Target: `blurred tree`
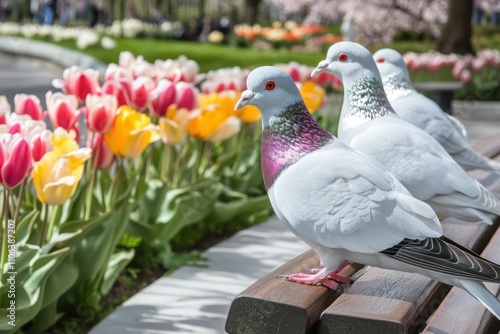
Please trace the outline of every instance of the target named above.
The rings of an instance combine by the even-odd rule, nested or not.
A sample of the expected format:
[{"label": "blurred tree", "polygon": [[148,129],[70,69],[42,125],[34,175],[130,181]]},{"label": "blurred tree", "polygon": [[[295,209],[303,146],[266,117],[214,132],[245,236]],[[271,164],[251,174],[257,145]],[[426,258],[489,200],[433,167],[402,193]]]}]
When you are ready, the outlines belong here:
[{"label": "blurred tree", "polygon": [[471,44],[472,28],[472,20],[474,5],[474,0],[449,0],[448,7],[448,19],[442,30],[437,46],[437,51],[447,54],[452,53],[464,54],[475,53]]},{"label": "blurred tree", "polygon": [[254,24],[257,23],[258,17],[258,13],[259,5],[261,4],[262,0],[245,0],[246,8],[247,9],[246,14],[246,22],[250,24]]}]

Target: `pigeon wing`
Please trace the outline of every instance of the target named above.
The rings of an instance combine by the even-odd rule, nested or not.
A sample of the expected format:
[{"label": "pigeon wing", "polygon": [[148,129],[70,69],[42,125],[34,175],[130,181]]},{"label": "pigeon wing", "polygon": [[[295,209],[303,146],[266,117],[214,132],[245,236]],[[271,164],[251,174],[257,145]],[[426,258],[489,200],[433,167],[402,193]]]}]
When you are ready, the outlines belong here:
[{"label": "pigeon wing", "polygon": [[394,177],[383,169],[380,164],[364,154],[354,151],[337,141],[327,147],[304,156],[296,163],[283,172],[273,187],[275,202],[284,218],[295,232],[307,241],[331,248],[343,248],[356,252],[374,253],[392,247],[406,238],[420,239],[432,236],[436,237],[442,234],[441,228],[433,210],[426,204],[413,198],[398,182]]}]

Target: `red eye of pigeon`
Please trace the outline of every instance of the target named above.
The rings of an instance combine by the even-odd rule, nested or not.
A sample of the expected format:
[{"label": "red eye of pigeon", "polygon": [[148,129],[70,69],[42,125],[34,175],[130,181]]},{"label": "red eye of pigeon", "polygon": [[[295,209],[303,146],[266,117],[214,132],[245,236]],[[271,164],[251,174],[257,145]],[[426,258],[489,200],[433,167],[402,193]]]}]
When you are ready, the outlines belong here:
[{"label": "red eye of pigeon", "polygon": [[267,83],[266,81],[265,89],[270,91],[274,89],[275,87],[275,82],[273,81],[268,81]]},{"label": "red eye of pigeon", "polygon": [[379,63],[382,63],[386,60],[384,58],[380,58],[376,61]]},{"label": "red eye of pigeon", "polygon": [[343,62],[347,61],[348,57],[347,54],[343,53],[342,53],[338,56],[338,60],[342,62]]}]

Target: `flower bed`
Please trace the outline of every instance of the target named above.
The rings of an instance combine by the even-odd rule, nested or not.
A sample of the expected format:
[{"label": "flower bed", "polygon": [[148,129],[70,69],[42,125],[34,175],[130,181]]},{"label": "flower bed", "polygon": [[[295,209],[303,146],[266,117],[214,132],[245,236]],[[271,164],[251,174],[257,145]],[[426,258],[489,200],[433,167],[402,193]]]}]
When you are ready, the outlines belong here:
[{"label": "flower bed", "polygon": [[[63,92],[46,92],[47,111],[43,111],[36,95],[16,94],[13,110],[5,98],[0,98],[0,180],[3,195],[0,264],[0,317],[7,318],[11,301],[15,301],[15,327],[1,321],[0,332],[11,333],[19,329],[29,333],[40,333],[56,322],[62,314],[76,311],[81,305],[98,311],[101,298],[108,293],[122,270],[133,260],[145,266],[161,263],[169,269],[178,261],[171,247],[173,240],[188,227],[214,224],[220,225],[242,221],[256,223],[267,217],[271,211],[260,173],[260,128],[258,111],[250,106],[236,112],[233,107],[244,89],[248,70],[229,68],[201,74],[195,61],[182,57],[150,63],[123,51],[117,64],[108,65],[103,84],[99,83],[97,70],[72,67],[65,70],[62,79],[55,79],[53,84]],[[324,87],[332,84],[332,77],[323,76],[309,82],[310,67],[291,63],[279,65],[293,76],[311,112],[317,110],[325,101]],[[15,298],[9,294],[11,275],[15,277]]]},{"label": "flower bed", "polygon": [[455,99],[478,100],[500,100],[500,83],[497,78],[500,74],[500,51],[489,49],[483,49],[475,55],[462,55],[452,54],[446,55],[435,52],[419,53],[409,52],[404,55],[404,59],[409,71],[411,77],[413,82],[438,81],[461,81],[465,86],[465,88],[456,93]]}]

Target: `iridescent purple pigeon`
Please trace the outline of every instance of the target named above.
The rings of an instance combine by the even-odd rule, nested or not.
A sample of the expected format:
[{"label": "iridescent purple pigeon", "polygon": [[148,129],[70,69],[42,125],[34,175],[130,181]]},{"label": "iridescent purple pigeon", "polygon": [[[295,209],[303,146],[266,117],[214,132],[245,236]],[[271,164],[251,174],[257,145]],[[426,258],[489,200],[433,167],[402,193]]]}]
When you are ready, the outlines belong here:
[{"label": "iridescent purple pigeon", "polygon": [[480,169],[500,171],[500,163],[486,157],[477,152],[469,145],[467,137],[464,133],[464,126],[455,118],[445,113],[435,102],[416,91],[412,83],[402,56],[395,50],[386,48],[378,51],[373,55],[380,73],[389,102],[399,116],[406,121],[422,129],[434,137],[460,166],[467,170],[478,168]]},{"label": "iridescent purple pigeon", "polygon": [[345,145],[319,125],[308,111],[294,82],[286,73],[275,67],[264,66],[253,70],[247,78],[248,90],[244,91],[235,108],[252,105],[261,110],[263,129],[261,148],[261,162],[266,188],[274,211],[290,230],[318,253],[324,267],[311,274],[292,274],[284,276],[287,280],[310,285],[322,284],[332,289],[338,289],[338,284],[332,280],[348,282],[348,278],[339,275],[340,270],[351,262],[391,269],[419,273],[440,281],[460,287],[468,291],[485,305],[496,317],[500,318],[500,303],[485,287],[480,281],[500,282],[500,266],[481,257],[442,236],[442,231],[438,218],[430,206],[412,196],[396,178],[374,159]]},{"label": "iridescent purple pigeon", "polygon": [[464,221],[492,223],[492,215],[500,215],[500,201],[459,165],[433,137],[421,129],[405,121],[396,114],[386,96],[380,75],[372,55],[365,47],[353,42],[339,42],[329,48],[326,60],[320,62],[313,75],[326,71],[335,75],[343,82],[344,97],[338,129],[339,139],[354,149],[359,150],[373,157],[392,173],[416,198],[429,204],[441,218],[453,216]]}]

